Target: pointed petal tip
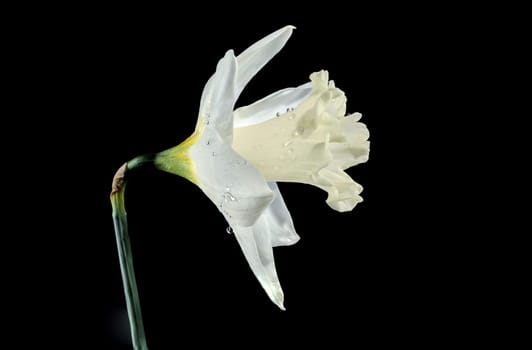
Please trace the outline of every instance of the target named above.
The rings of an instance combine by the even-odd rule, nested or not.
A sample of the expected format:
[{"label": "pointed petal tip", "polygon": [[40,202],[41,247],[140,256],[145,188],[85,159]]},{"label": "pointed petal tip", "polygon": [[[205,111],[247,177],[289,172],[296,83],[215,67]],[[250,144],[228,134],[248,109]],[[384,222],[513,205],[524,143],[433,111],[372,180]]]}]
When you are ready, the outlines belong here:
[{"label": "pointed petal tip", "polygon": [[235,57],[234,50],[232,49],[230,49],[226,51],[225,56],[228,57]]},{"label": "pointed petal tip", "polygon": [[291,25],[287,25],[279,30],[278,33],[287,33],[288,37],[289,38],[290,38],[293,32],[293,31],[297,29],[295,26]]},{"label": "pointed petal tip", "polygon": [[271,300],[283,311],[286,311],[286,309],[284,305],[284,298],[282,295],[280,299],[276,298]]},{"label": "pointed petal tip", "polygon": [[277,290],[272,290],[270,295],[270,293],[268,293],[270,297],[270,298],[274,304],[278,306],[281,310],[286,311],[285,307],[284,306],[284,294],[279,285]]}]

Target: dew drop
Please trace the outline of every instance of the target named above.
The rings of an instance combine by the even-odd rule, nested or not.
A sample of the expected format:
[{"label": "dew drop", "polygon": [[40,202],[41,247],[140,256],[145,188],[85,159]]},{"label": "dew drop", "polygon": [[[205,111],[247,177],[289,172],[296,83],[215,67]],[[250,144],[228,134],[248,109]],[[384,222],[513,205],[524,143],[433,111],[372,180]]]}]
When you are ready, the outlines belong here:
[{"label": "dew drop", "polygon": [[293,140],[289,140],[283,143],[284,148],[285,147],[289,147],[288,146],[293,143]]},{"label": "dew drop", "polygon": [[226,231],[226,233],[231,234],[233,233],[233,228],[232,230],[231,226],[227,226]]},{"label": "dew drop", "polygon": [[209,139],[206,144],[208,147],[211,143],[211,140]]},{"label": "dew drop", "polygon": [[279,117],[281,114],[281,112],[277,112],[276,115],[276,117]]},{"label": "dew drop", "polygon": [[229,188],[227,186],[226,191],[223,196],[224,200],[224,202],[235,201],[237,201],[237,198],[231,193]]},{"label": "dew drop", "polygon": [[293,136],[298,136],[304,133],[304,128],[300,127],[299,127],[293,132]]}]

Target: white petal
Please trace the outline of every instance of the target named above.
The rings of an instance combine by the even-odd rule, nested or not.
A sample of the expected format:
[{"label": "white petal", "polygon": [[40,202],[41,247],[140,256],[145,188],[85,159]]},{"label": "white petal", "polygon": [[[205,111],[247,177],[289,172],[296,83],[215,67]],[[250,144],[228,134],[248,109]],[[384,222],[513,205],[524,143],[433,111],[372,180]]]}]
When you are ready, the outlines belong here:
[{"label": "white petal", "polygon": [[272,301],[280,308],[284,311],[284,296],[276,271],[274,262],[273,249],[271,243],[270,231],[267,222],[263,214],[252,227],[244,227],[232,226],[234,232],[238,242],[254,274]]},{"label": "white petal", "polygon": [[250,80],[264,65],[280,51],[290,37],[294,28],[293,26],[286,26],[265,37],[251,46],[239,55],[237,58],[239,70],[237,80],[237,95],[239,95]]},{"label": "white petal", "polygon": [[274,193],[274,200],[264,212],[262,216],[263,222],[267,225],[267,229],[271,232],[271,243],[273,247],[280,246],[287,246],[292,245],[298,242],[300,238],[296,233],[292,219],[277,184],[274,182],[267,183]]},{"label": "white petal", "polygon": [[193,165],[197,184],[214,203],[229,221],[239,226],[248,226],[252,225],[273,200],[273,195],[264,178],[254,167],[235,152],[211,125],[207,125],[204,129],[200,137],[189,149],[188,153]]},{"label": "white petal", "polygon": [[232,115],[235,102],[237,97],[236,92],[236,86],[237,66],[236,59],[232,50],[229,50],[225,55],[218,63],[215,75],[208,81],[204,90],[200,104],[200,114],[197,128],[210,124],[216,128],[220,134],[227,142],[231,143],[233,124],[233,117]]},{"label": "white petal", "polygon": [[244,254],[254,274],[272,301],[279,307],[284,310],[283,302],[284,298],[282,289],[279,282],[275,267],[273,252],[273,247],[278,246],[285,246],[294,244],[299,240],[299,236],[296,234],[292,220],[276,183],[268,183],[275,196],[274,200],[251,227],[241,227],[235,223],[231,218],[226,217],[234,232]]},{"label": "white petal", "polygon": [[[236,100],[244,88],[254,75],[272,58],[280,51],[290,37],[292,32],[295,27],[291,26],[287,26],[265,37],[248,48],[237,57],[237,63],[238,69],[234,94],[234,100]],[[207,82],[201,96],[198,122],[196,130],[204,123],[206,117],[211,111],[211,107],[213,104],[213,91],[217,91],[218,86],[214,86],[217,74],[219,76],[220,61],[216,72]]]},{"label": "white petal", "polygon": [[261,123],[269,120],[286,112],[290,109],[296,108],[300,103],[310,95],[312,89],[312,85],[310,82],[295,88],[289,88],[281,90],[271,94],[252,104],[238,109],[234,111],[234,128],[244,127]]},{"label": "white petal", "polygon": [[201,95],[199,111],[198,118],[196,126],[196,132],[199,132],[200,127],[205,125],[204,121],[207,114],[207,110],[210,110],[211,106],[212,99],[213,83],[215,77],[215,73],[214,75],[210,77],[205,85]]}]

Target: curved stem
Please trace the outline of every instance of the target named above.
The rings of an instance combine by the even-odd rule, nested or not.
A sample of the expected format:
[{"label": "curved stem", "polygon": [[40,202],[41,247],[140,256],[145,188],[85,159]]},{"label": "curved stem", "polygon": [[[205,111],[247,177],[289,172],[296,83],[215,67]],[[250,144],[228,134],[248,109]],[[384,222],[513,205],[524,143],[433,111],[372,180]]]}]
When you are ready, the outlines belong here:
[{"label": "curved stem", "polygon": [[148,350],[147,346],[142,317],[139,297],[134,270],[132,252],[127,225],[127,217],[125,209],[124,195],[126,184],[126,175],[128,170],[136,168],[147,162],[153,161],[153,156],[148,155],[138,157],[120,167],[113,179],[111,196],[112,214],[120,264],[124,290],[131,332],[133,346],[135,350]]}]

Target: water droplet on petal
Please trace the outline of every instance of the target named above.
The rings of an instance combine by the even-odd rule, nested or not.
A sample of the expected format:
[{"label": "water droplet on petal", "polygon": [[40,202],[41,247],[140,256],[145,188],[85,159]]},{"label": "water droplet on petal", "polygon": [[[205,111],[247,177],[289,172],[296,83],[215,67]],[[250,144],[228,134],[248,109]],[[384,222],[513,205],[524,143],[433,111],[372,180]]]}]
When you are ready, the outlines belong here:
[{"label": "water droplet on petal", "polygon": [[304,128],[300,127],[299,127],[293,132],[293,136],[298,136],[303,134],[305,130]]},{"label": "water droplet on petal", "polygon": [[226,232],[229,234],[232,234],[233,232],[233,228],[232,230],[231,226],[229,226],[226,228]]},{"label": "water droplet on petal", "polygon": [[276,117],[279,117],[281,114],[281,112],[277,112],[276,115]]},{"label": "water droplet on petal", "polygon": [[230,191],[229,193],[229,188],[226,188],[226,191],[223,196],[224,200],[224,202],[233,201],[237,201],[237,199]]},{"label": "water droplet on petal", "polygon": [[206,144],[208,147],[211,143],[211,140],[209,139]]}]

